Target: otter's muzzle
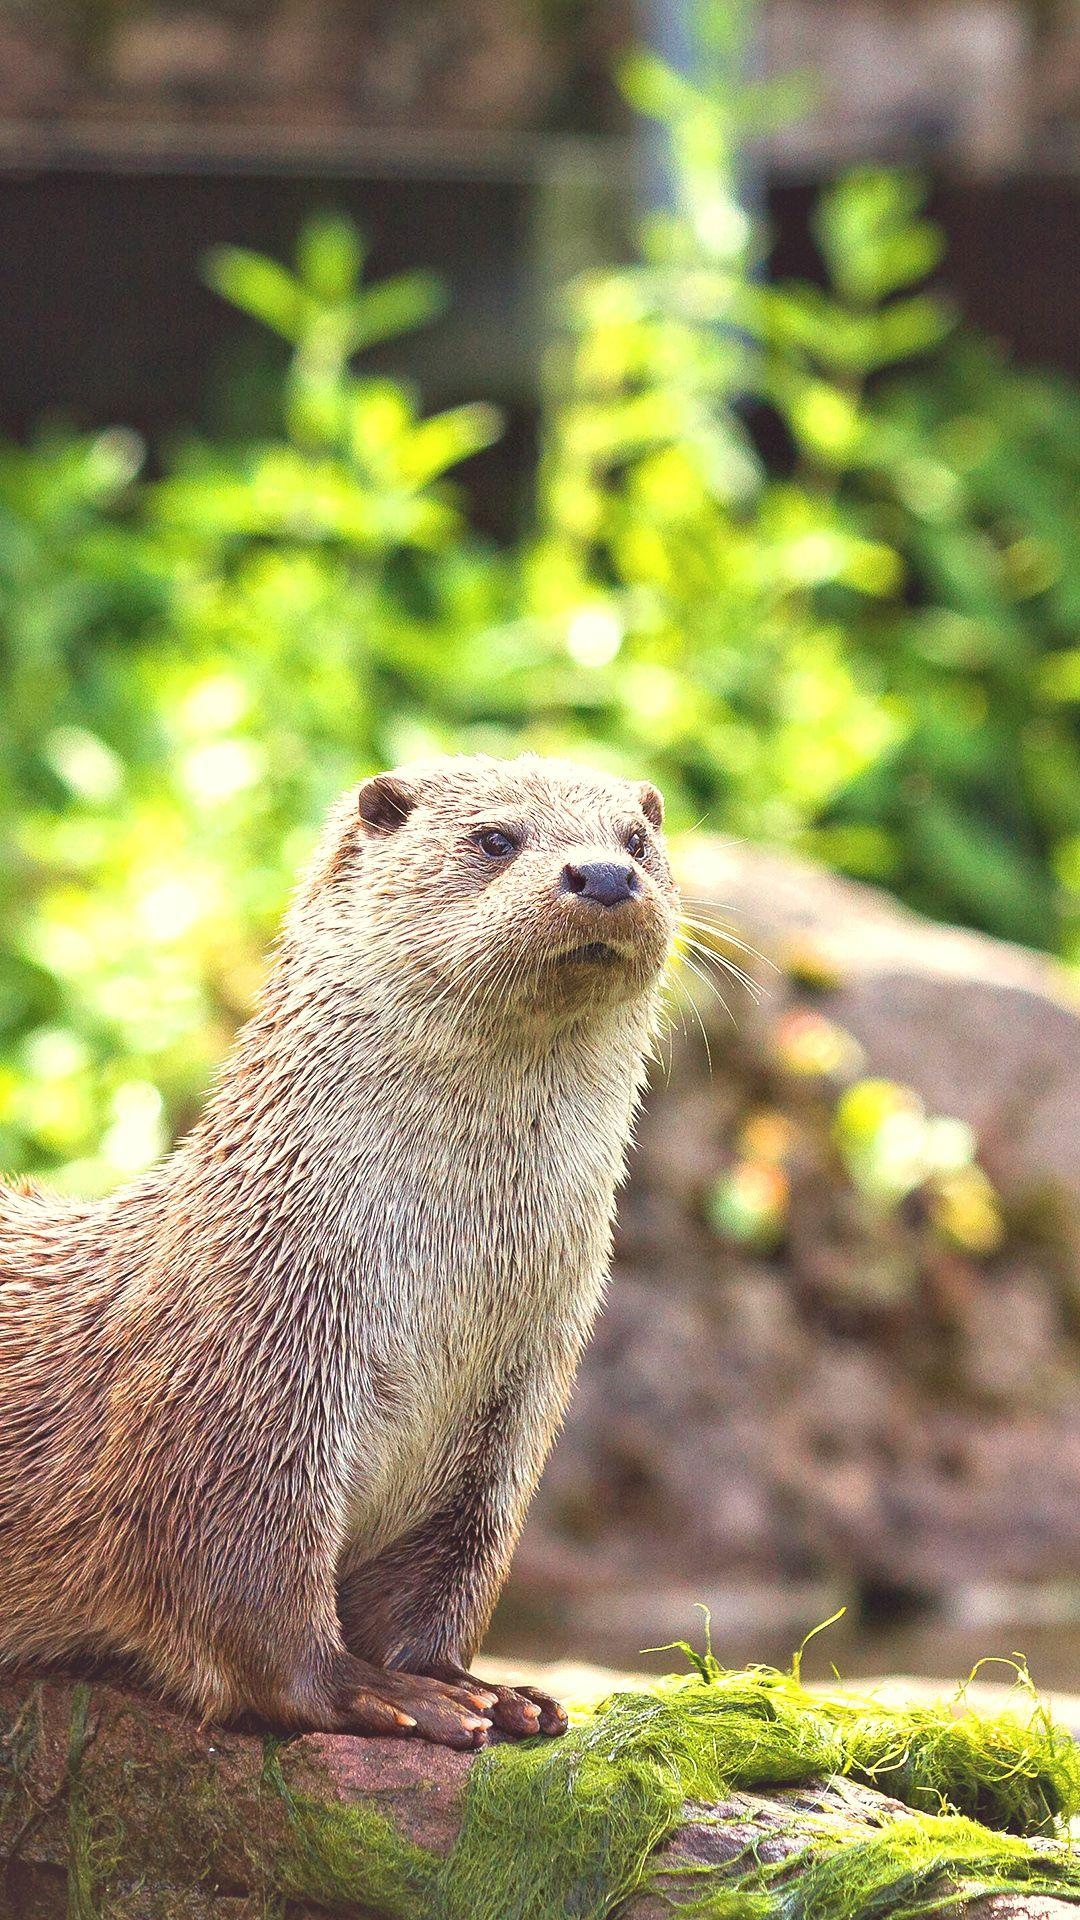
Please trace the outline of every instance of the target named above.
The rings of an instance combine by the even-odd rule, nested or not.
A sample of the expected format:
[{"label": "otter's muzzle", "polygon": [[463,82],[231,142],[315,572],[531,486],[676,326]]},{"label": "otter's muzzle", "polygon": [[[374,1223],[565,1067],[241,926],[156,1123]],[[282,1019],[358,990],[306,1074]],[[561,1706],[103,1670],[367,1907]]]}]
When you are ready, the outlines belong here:
[{"label": "otter's muzzle", "polygon": [[561,877],[561,888],[581,900],[605,907],[615,907],[637,896],[640,891],[640,879],[633,864],[611,861],[578,864],[569,863],[564,866]]}]

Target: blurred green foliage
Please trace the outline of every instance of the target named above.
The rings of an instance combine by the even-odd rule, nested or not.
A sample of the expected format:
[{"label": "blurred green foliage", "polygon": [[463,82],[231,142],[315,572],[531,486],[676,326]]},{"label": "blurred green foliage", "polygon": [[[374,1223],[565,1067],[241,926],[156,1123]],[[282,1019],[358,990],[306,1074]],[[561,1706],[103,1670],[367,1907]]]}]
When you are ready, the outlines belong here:
[{"label": "blurred green foliage", "polygon": [[[614,694],[631,661],[650,663],[640,736],[653,747],[655,773],[709,819],[739,831],[795,841],[840,867],[889,884],[922,909],[1032,943],[1070,949],[1080,873],[1076,636],[1080,606],[1080,394],[1067,380],[1017,373],[922,283],[942,258],[942,235],[924,215],[925,186],[907,174],[857,170],[822,193],[814,223],[826,285],[768,281],[760,271],[764,246],[737,195],[740,130],[761,124],[771,105],[744,86],[716,113],[734,51],[717,31],[694,82],[641,55],[627,71],[630,96],[668,130],[679,191],[672,210],[646,225],[640,265],[593,276],[573,291],[573,348],[553,406],[542,492],[542,543],[552,604],[581,605],[590,590],[620,648],[609,669]],[[792,451],[789,472],[768,471],[748,424],[766,418]]]},{"label": "blurred green foliage", "polygon": [[[639,54],[623,73],[629,98],[662,125],[671,157],[672,203],[643,222],[637,262],[585,277],[566,292],[564,329],[551,348],[535,521],[514,551],[495,550],[472,529],[453,472],[500,430],[484,405],[428,416],[403,385],[357,369],[364,348],[434,316],[440,292],[424,274],[368,285],[361,236],[334,216],[307,224],[293,269],[233,247],[215,250],[205,270],[216,291],[290,345],[275,434],[256,445],[190,444],[160,481],[139,481],[141,449],[126,432],[48,438],[0,459],[0,1164],[96,1189],[144,1166],[191,1116],[233,1026],[248,1006],[290,878],[332,793],[364,769],[440,748],[565,750],[662,781],[676,826],[707,825],[791,843],[891,885],[929,911],[1073,953],[1080,893],[1079,396],[1066,382],[1016,373],[924,286],[942,254],[919,181],[878,170],[847,175],[823,195],[815,218],[824,285],[769,282],[765,239],[747,213],[738,175],[754,133],[788,106],[784,91],[735,82],[746,9],[706,6],[691,76]],[[758,451],[763,419],[791,451],[779,472]]]}]

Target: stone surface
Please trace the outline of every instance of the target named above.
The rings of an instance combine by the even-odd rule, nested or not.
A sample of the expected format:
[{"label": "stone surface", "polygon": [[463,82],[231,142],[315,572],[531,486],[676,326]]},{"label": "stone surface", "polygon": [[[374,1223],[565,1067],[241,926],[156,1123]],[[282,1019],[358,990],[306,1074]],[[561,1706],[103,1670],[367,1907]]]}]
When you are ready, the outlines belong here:
[{"label": "stone surface", "polygon": [[[0,1685],[0,1851],[14,1913],[44,1920],[73,1915],[83,1920],[242,1920],[264,1912],[271,1894],[298,1892],[289,1920],[299,1920],[308,1911],[294,1882],[295,1837],[286,1799],[267,1771],[268,1749],[260,1736],[202,1728],[142,1694],[97,1684],[10,1679]],[[449,1850],[457,1830],[469,1761],[447,1750],[410,1743],[310,1735],[272,1749],[288,1791],[325,1809],[363,1802],[385,1817],[418,1845],[441,1855]],[[89,1888],[69,1905],[69,1875],[82,1861]],[[359,1902],[346,1909],[360,1920],[365,1910]]]},{"label": "stone surface", "polygon": [[[691,1818],[661,1852],[661,1860],[670,1861],[671,1873],[660,1875],[655,1892],[640,1898],[631,1908],[635,1920],[661,1920],[693,1901],[695,1889],[683,1876],[703,1866],[722,1866],[744,1862],[751,1853],[764,1867],[789,1862],[792,1879],[797,1879],[799,1859],[808,1846],[807,1827],[833,1835],[838,1840],[855,1839],[892,1819],[907,1818],[909,1810],[899,1802],[847,1780],[833,1780],[765,1794],[742,1792],[713,1808],[688,1809]],[[968,1898],[953,1899],[942,1910],[971,1920],[1064,1920],[1077,1911],[1068,1901],[1011,1894],[986,1896],[973,1885]]]},{"label": "stone surface", "polygon": [[[300,1920],[331,1912],[356,1920],[381,1920],[387,1910],[370,1886],[364,1904],[365,1854],[358,1850],[342,1879],[318,1901],[308,1898],[287,1799],[272,1770],[296,1800],[331,1816],[336,1805],[368,1805],[394,1824],[403,1839],[444,1856],[454,1842],[472,1757],[416,1742],[313,1736],[268,1746],[260,1737],[201,1728],[144,1696],[94,1683],[10,1678],[0,1685],[0,1905],[19,1920],[261,1920],[270,1911]],[[680,1869],[745,1860],[751,1846],[763,1861],[789,1860],[795,1876],[810,1826],[858,1839],[908,1810],[871,1790],[838,1780],[768,1794],[740,1793],[718,1807],[687,1807],[684,1822],[662,1850],[658,1893],[639,1896],[619,1910],[630,1920],[659,1920],[699,1891]],[[990,1904],[973,1895],[947,1911],[976,1920],[1066,1920],[1078,1910],[1065,1902],[997,1898]]]},{"label": "stone surface", "polygon": [[[1043,955],[980,934],[927,921],[876,889],[852,882],[789,854],[704,838],[685,847],[679,877],[687,897],[726,920],[736,935],[783,967],[812,968],[836,981],[819,1003],[862,1043],[872,1070],[913,1084],[936,1110],[971,1121],[1012,1173],[1037,1179],[1059,1174],[1080,1196],[1080,1003],[1068,977]],[[724,988],[737,1019],[747,1012],[738,988]],[[768,992],[769,971],[750,964]]]}]

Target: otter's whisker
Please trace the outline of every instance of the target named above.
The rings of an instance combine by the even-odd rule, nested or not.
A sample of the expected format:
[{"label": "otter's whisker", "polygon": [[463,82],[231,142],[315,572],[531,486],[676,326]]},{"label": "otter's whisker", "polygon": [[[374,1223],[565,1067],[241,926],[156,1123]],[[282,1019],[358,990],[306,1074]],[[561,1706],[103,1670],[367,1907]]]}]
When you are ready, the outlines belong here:
[{"label": "otter's whisker", "polygon": [[[694,960],[689,951],[684,948],[680,955],[681,963],[707,990],[720,1004],[733,1026],[738,1024],[730,1007],[711,976]],[[690,1005],[694,1005],[692,997]]]},{"label": "otter's whisker", "polygon": [[719,954],[692,936],[684,934],[681,943],[681,952],[695,954],[702,962],[717,968],[728,977],[738,982],[755,1002],[759,1003],[765,991],[761,984],[752,975],[725,956]]},{"label": "otter's whisker", "polygon": [[[670,1085],[674,1058],[672,1036],[674,1024],[666,1001],[671,990],[670,976],[665,974],[655,1012],[655,1026],[650,1036],[647,1058],[658,1063],[664,1073],[665,1085]],[[667,1052],[665,1060],[663,1047],[667,1041]]]},{"label": "otter's whisker", "polygon": [[[682,965],[712,994],[719,1003],[733,1027],[737,1028],[737,1023],[730,1007],[713,981],[684,951],[681,956]],[[711,1069],[711,1051],[705,1026],[694,996],[683,986],[685,1000],[702,1030]]]},{"label": "otter's whisker", "polygon": [[667,1030],[670,1040],[676,1029],[676,1024],[684,1041],[688,1036],[688,1029],[686,1012],[688,997],[682,984],[673,977],[663,987],[663,1008],[667,1021]]},{"label": "otter's whisker", "polygon": [[698,932],[698,923],[684,918],[680,920],[677,943],[694,951],[748,985],[762,991],[762,983],[738,961],[723,951],[717,943],[712,928]]},{"label": "otter's whisker", "polygon": [[782,970],[773,959],[737,935],[727,924],[714,919],[705,920],[682,911],[680,915],[680,925],[691,927],[741,951],[751,958],[758,960],[772,971],[778,973]]}]

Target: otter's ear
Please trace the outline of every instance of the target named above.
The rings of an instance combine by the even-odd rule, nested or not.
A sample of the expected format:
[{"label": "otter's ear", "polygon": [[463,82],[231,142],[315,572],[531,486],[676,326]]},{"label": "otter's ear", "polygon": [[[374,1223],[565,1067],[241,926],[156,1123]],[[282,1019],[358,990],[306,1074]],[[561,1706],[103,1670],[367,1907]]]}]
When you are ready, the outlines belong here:
[{"label": "otter's ear", "polygon": [[418,795],[407,784],[394,774],[382,773],[368,780],[360,789],[358,797],[358,810],[361,822],[369,833],[385,835],[392,833],[402,826],[417,803]]},{"label": "otter's ear", "polygon": [[650,823],[657,828],[662,827],[664,816],[664,802],[659,790],[649,782],[643,782],[639,788],[639,799],[643,810]]}]

